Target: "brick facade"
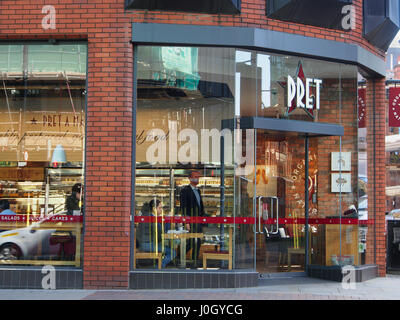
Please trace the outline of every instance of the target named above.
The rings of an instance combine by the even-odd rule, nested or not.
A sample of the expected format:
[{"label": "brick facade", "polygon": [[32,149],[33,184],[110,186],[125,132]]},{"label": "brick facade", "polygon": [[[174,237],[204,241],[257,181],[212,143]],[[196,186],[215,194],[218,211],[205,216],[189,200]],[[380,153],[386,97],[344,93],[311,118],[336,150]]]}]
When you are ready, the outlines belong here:
[{"label": "brick facade", "polygon": [[[386,200],[385,189],[386,185],[385,150],[386,111],[387,105],[385,86],[385,79],[367,79],[367,88],[366,92],[367,108],[367,149],[368,171],[368,218],[374,220],[374,224],[368,229],[376,236],[368,237],[367,250],[367,259],[366,263],[377,263],[379,270],[379,275],[383,277],[386,273],[386,239],[385,222]],[[370,259],[374,256],[374,260]]]},{"label": "brick facade", "polygon": [[[85,289],[104,288],[127,288],[130,254],[131,173],[132,128],[132,105],[133,51],[131,41],[131,22],[186,24],[227,26],[254,27],[355,44],[367,49],[380,57],[384,57],[384,53],[374,47],[362,38],[362,0],[355,0],[356,12],[356,30],[349,32],[337,31],[268,19],[265,15],[265,0],[242,0],[242,11],[240,15],[187,14],[170,12],[124,11],[124,0],[1,0],[0,5],[0,40],[46,40],[50,39],[71,40],[83,40],[88,42],[88,85],[87,118],[86,173],[86,208],[83,264]],[[369,166],[369,170],[376,169],[376,193],[369,196],[371,208],[375,194],[377,243],[377,262],[380,267],[380,275],[384,275],[385,255],[385,246],[383,237],[384,219],[379,219],[384,213],[384,189],[385,185],[384,172],[384,84],[380,80],[376,82],[376,151],[371,148],[368,153],[369,162],[375,154],[376,166]],[[56,9],[56,29],[43,30],[41,21],[45,15],[41,9],[46,5],[53,5]],[[372,100],[371,86],[368,86],[368,110],[371,110]],[[369,143],[373,138],[369,131]],[[373,127],[370,119],[369,128]]]},{"label": "brick facade", "polygon": [[354,0],[356,15],[355,31],[347,32],[304,25],[296,23],[286,22],[267,18],[265,14],[266,10],[265,0],[244,0],[241,5],[242,9],[241,14],[237,16],[227,15],[204,15],[161,12],[138,11],[133,13],[132,17],[135,22],[154,23],[190,24],[199,25],[231,26],[240,27],[250,27],[266,29],[311,37],[348,43],[354,43],[359,45],[384,58],[384,52],[376,48],[362,38],[362,0]]}]

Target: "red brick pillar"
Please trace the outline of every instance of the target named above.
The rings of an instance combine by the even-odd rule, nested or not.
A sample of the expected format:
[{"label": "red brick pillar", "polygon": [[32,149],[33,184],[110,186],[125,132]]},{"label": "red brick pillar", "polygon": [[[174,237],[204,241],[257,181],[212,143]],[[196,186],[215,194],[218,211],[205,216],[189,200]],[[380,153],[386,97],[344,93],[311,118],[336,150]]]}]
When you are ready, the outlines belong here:
[{"label": "red brick pillar", "polygon": [[103,14],[102,25],[96,24],[96,33],[90,35],[88,41],[88,89],[86,164],[86,201],[83,270],[84,276],[83,281],[85,289],[128,288],[129,280],[130,238],[131,189],[132,157],[132,99],[133,51],[131,43],[131,27],[129,19],[110,17],[106,19]]},{"label": "red brick pillar", "polygon": [[385,88],[385,78],[375,79],[367,79],[367,88],[366,92],[367,106],[367,150],[368,172],[368,219],[374,219],[374,224],[368,227],[367,258],[366,263],[374,263],[378,265],[379,271],[379,276],[386,276],[386,267],[385,218],[386,202],[385,189],[386,185],[385,152],[385,142],[386,112],[387,108]]}]

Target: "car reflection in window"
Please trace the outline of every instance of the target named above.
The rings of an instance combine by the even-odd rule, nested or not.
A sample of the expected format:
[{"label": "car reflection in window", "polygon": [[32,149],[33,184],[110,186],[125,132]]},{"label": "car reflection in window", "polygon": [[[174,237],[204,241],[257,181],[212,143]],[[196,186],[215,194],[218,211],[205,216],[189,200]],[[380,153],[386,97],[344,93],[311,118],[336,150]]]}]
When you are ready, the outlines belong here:
[{"label": "car reflection in window", "polygon": [[8,230],[6,231],[0,232],[0,260],[11,260],[39,258],[47,259],[52,258],[58,259],[62,257],[65,258],[64,246],[62,242],[73,242],[74,238],[70,233],[60,232],[53,228],[41,228],[41,225],[61,213],[49,215],[45,218],[26,227]]}]

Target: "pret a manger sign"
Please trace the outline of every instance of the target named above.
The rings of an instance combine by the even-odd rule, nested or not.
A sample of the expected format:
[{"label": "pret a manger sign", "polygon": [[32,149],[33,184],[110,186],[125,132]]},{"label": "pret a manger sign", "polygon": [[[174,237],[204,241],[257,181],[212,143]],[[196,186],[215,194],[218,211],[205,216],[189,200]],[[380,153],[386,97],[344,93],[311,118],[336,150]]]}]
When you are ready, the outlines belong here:
[{"label": "pret a manger sign", "polygon": [[306,78],[304,74],[303,67],[300,61],[297,71],[297,76],[293,77],[288,74],[287,81],[287,113],[289,114],[298,108],[304,109],[308,115],[314,118],[314,110],[320,110],[320,92],[322,85],[322,80],[314,78]]}]

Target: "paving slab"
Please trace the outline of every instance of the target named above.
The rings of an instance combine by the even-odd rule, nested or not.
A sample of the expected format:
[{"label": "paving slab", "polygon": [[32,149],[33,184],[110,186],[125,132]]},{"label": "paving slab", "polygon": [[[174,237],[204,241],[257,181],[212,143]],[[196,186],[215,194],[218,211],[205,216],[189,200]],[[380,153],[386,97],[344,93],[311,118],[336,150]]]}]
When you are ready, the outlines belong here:
[{"label": "paving slab", "polygon": [[388,275],[383,278],[376,278],[360,283],[355,283],[354,287],[348,288],[341,283],[307,277],[277,278],[260,280],[259,287],[227,289],[184,289],[162,290],[52,290],[6,289],[0,290],[0,300],[161,300],[283,300],[396,300],[400,300],[400,275]]}]

